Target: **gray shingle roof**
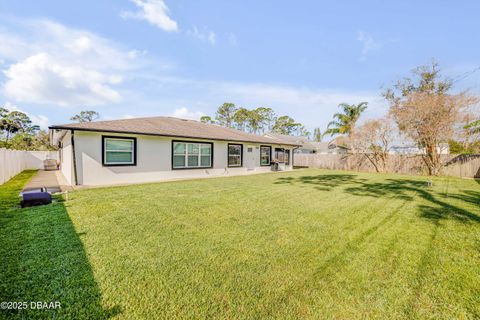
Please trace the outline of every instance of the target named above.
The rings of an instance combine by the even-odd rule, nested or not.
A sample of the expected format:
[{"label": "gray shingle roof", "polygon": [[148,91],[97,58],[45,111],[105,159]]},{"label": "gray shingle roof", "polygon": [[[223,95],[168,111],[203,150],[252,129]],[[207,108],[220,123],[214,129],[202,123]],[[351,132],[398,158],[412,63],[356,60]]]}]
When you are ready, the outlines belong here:
[{"label": "gray shingle roof", "polygon": [[85,131],[110,132],[111,133],[124,133],[148,135],[178,137],[229,141],[266,143],[274,144],[297,145],[299,144],[283,139],[272,137],[268,137],[252,134],[241,131],[212,124],[208,124],[192,120],[188,120],[171,117],[147,117],[143,118],[123,119],[118,120],[100,121],[77,123],[50,126],[49,129],[63,129]]},{"label": "gray shingle roof", "polygon": [[280,134],[269,132],[270,133],[266,133],[265,136],[272,138],[278,139],[289,142],[296,145],[303,145],[309,141],[308,138],[309,137],[301,136],[292,136],[288,135]]},{"label": "gray shingle roof", "polygon": [[273,133],[268,133],[264,135],[266,136],[283,140],[301,146],[302,148],[314,150],[319,151],[327,151],[331,149],[338,148],[345,148],[341,142],[344,141],[340,138],[336,138],[329,142],[323,142],[309,141],[308,137],[302,136],[291,136]]}]

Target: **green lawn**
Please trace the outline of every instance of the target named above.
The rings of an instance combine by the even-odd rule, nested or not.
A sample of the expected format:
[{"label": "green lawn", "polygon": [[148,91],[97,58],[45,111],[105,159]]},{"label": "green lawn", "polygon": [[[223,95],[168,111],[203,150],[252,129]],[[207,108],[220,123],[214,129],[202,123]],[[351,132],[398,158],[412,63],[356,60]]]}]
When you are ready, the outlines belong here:
[{"label": "green lawn", "polygon": [[17,193],[33,173],[25,172],[0,188],[0,301],[61,301],[62,309],[54,311],[25,310],[20,312],[0,310],[0,317],[33,318],[81,318],[98,319],[111,317],[120,319],[201,318],[245,319],[258,318],[296,319],[300,318],[345,319],[480,319],[480,184],[472,180],[433,178],[433,188],[425,183],[429,178],[319,170],[304,170],[294,172],[84,190],[72,193],[69,201],[27,209],[14,208]]}]

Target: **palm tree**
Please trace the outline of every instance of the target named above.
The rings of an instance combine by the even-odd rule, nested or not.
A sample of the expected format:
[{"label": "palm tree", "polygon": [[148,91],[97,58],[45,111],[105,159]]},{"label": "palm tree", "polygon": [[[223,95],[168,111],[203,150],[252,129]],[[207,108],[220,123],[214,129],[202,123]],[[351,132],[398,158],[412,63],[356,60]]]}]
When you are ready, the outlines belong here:
[{"label": "palm tree", "polygon": [[334,114],[333,118],[335,119],[328,124],[327,129],[324,134],[325,135],[345,134],[349,136],[353,133],[354,127],[360,116],[366,109],[368,105],[368,102],[362,102],[356,105],[354,104],[351,105],[344,103],[339,104],[339,107],[343,109],[343,113],[338,113]]}]

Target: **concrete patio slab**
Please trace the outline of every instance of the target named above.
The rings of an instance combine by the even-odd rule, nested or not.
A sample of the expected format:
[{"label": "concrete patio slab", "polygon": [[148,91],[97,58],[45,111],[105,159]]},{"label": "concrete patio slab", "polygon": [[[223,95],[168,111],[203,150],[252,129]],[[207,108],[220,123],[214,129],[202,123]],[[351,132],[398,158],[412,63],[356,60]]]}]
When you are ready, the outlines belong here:
[{"label": "concrete patio slab", "polygon": [[68,185],[65,179],[62,174],[59,170],[47,171],[43,170],[39,170],[35,176],[29,181],[22,191],[22,193],[25,192],[39,190],[43,187],[45,187],[49,193],[54,193],[69,191],[73,191],[72,187]]}]

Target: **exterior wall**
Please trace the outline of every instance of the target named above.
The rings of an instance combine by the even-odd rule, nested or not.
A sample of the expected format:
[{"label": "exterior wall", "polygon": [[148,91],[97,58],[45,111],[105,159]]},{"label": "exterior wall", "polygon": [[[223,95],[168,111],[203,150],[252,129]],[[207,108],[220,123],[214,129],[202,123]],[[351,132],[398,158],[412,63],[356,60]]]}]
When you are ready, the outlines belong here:
[{"label": "exterior wall", "polygon": [[72,149],[71,138],[71,133],[67,132],[61,141],[62,143],[62,148],[59,150],[60,154],[60,170],[68,183],[71,185],[74,184],[73,161]]},{"label": "exterior wall", "polygon": [[[104,185],[161,181],[165,180],[246,174],[271,171],[270,166],[260,166],[260,146],[265,144],[251,143],[238,143],[243,145],[243,166],[239,168],[229,168],[227,164],[228,141],[218,141],[150,136],[142,135],[118,134],[79,131],[75,131],[74,135],[75,145],[75,153],[78,183],[80,185]],[[213,168],[208,168],[172,170],[172,140],[213,142]],[[124,137],[133,137],[137,139],[136,148],[136,166],[102,166],[102,135]],[[247,150],[249,146],[253,147],[254,166],[251,170],[246,167]],[[274,147],[283,147],[290,150],[290,157],[292,157],[292,146],[271,145],[273,154]],[[291,159],[289,166],[281,165],[279,170],[289,170],[293,168]],[[70,168],[66,164],[64,174],[66,177]],[[64,141],[70,139],[65,136]],[[65,143],[66,148],[71,147]],[[71,154],[71,150],[65,153]]]}]

